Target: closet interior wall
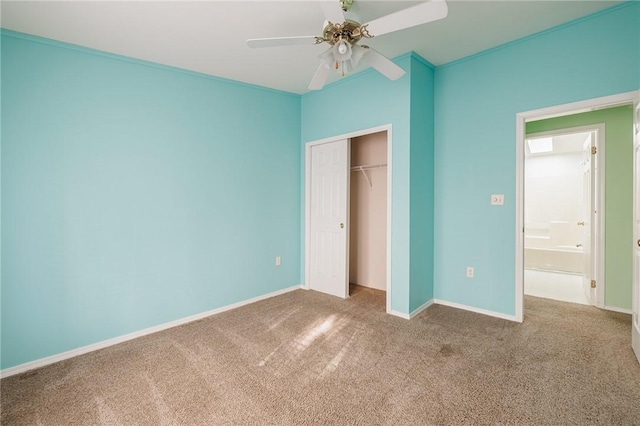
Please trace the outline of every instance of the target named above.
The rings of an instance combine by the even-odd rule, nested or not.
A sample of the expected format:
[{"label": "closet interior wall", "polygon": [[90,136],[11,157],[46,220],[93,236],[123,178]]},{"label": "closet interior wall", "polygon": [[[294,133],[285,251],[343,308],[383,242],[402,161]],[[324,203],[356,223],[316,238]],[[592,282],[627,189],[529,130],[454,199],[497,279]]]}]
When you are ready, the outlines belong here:
[{"label": "closet interior wall", "polygon": [[385,131],[351,139],[350,212],[349,277],[350,283],[386,291],[387,263],[386,258],[387,214],[387,132]]}]

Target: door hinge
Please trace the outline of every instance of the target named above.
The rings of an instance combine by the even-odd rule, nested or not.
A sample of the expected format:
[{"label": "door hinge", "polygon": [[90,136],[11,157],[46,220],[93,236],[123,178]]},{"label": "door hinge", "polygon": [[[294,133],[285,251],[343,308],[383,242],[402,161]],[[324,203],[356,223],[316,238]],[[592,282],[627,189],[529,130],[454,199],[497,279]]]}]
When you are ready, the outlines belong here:
[{"label": "door hinge", "polygon": [[591,154],[594,155],[597,153],[597,148],[596,146],[592,146],[591,149]]},{"label": "door hinge", "polygon": [[596,288],[596,280],[591,280],[591,288]]}]

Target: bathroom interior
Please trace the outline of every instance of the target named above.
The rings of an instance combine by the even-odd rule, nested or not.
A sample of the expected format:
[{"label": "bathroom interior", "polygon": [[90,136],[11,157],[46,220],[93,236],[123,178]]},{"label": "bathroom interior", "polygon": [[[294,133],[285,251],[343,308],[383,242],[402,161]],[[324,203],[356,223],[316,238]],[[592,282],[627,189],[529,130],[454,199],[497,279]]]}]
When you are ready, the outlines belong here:
[{"label": "bathroom interior", "polygon": [[590,146],[594,133],[588,131],[576,133],[540,136],[527,139],[525,151],[525,235],[524,250],[525,282],[524,293],[528,295],[588,305],[593,304],[589,291],[585,287],[585,279],[591,279],[590,268],[591,257],[589,252],[590,236],[590,203],[591,195],[590,174]]}]

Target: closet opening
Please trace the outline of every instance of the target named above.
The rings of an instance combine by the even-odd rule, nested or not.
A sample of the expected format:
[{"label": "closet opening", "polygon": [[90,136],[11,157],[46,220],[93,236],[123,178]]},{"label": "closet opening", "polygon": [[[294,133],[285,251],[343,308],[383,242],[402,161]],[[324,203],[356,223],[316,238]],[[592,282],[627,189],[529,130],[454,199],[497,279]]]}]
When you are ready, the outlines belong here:
[{"label": "closet opening", "polygon": [[391,272],[392,172],[392,125],[385,125],[306,143],[305,152],[305,288],[345,299],[349,298],[357,304],[363,304],[366,309],[378,309],[391,314],[393,291]]},{"label": "closet opening", "polygon": [[386,306],[387,274],[387,204],[388,200],[387,175],[387,131],[379,132],[352,138],[350,148],[349,235],[349,296],[355,301],[384,310]]}]

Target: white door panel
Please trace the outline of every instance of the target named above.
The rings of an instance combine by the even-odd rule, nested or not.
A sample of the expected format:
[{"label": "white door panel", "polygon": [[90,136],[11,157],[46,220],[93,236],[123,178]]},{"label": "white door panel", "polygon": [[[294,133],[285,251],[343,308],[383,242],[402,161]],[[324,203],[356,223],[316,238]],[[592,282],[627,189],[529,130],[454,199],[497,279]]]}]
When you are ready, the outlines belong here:
[{"label": "white door panel", "polygon": [[595,174],[594,170],[595,162],[592,151],[595,146],[595,136],[592,131],[583,148],[583,211],[582,220],[580,223],[583,229],[582,237],[583,257],[583,284],[584,292],[589,301],[592,305],[596,305],[596,291],[591,284],[594,279],[593,269],[593,254],[595,251],[595,244],[594,234],[595,220],[593,220],[595,201]]},{"label": "white door panel", "polygon": [[348,211],[349,141],[345,140],[316,145],[311,148],[310,240],[309,269],[310,288],[322,292],[344,298],[348,297],[347,243],[348,229],[347,225]]}]

